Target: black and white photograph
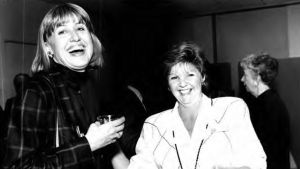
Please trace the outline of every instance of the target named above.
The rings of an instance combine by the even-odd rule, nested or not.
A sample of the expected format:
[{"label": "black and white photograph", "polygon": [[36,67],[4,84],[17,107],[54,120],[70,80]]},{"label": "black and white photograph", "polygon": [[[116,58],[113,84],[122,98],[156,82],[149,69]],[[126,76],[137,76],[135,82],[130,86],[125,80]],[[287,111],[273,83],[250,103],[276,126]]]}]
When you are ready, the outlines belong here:
[{"label": "black and white photograph", "polygon": [[300,163],[300,0],[0,0],[0,169],[209,169],[299,169]]}]

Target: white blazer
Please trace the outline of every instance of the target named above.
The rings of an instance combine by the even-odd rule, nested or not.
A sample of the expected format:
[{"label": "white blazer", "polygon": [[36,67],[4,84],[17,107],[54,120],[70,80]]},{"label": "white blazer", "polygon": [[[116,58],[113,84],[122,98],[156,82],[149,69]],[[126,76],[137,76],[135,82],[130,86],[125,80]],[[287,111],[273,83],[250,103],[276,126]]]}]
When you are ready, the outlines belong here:
[{"label": "white blazer", "polygon": [[179,158],[184,169],[194,169],[196,164],[196,169],[210,169],[220,167],[238,167],[247,166],[253,169],[266,169],[266,156],[253,128],[249,115],[248,107],[242,99],[231,97],[224,97],[213,99],[208,98],[207,96],[203,95],[202,107],[200,108],[191,137],[183,124],[178,112],[178,103],[175,104],[174,108],[151,116],[145,120],[142,132],[137,144],[136,149],[137,154],[130,159],[129,169],[180,169]]}]

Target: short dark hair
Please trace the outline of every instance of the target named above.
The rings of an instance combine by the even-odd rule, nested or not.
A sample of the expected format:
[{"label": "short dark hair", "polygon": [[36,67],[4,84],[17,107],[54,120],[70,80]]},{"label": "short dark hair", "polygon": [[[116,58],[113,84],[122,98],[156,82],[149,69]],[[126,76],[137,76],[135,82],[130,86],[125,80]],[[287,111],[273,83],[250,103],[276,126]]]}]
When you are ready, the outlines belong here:
[{"label": "short dark hair", "polygon": [[208,63],[203,51],[198,45],[192,42],[182,42],[174,46],[167,54],[166,59],[164,63],[165,67],[165,73],[166,77],[168,76],[173,66],[179,63],[189,63],[195,66],[204,78],[206,75],[206,71],[205,64]]}]

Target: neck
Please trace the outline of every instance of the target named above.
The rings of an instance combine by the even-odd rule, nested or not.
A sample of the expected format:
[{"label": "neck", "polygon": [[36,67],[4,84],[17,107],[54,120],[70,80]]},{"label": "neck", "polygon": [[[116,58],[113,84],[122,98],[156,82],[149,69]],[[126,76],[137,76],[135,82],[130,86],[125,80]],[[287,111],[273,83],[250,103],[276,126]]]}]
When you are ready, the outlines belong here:
[{"label": "neck", "polygon": [[180,116],[182,117],[186,116],[185,117],[197,116],[198,112],[199,108],[200,109],[202,101],[202,97],[201,96],[200,100],[194,102],[194,103],[187,105],[179,104],[178,109]]},{"label": "neck", "polygon": [[257,97],[259,96],[267,90],[271,89],[270,88],[269,86],[263,83],[260,83],[258,87],[257,94],[256,98]]},{"label": "neck", "polygon": [[179,115],[183,122],[190,136],[192,135],[193,130],[195,122],[198,116],[199,110],[201,106],[201,100],[196,103],[192,105],[188,106],[179,105],[178,109]]},{"label": "neck", "polygon": [[192,102],[186,103],[184,103],[178,102],[178,110],[180,114],[189,114],[189,112],[195,112],[196,109],[196,113],[198,111],[201,106],[203,98],[203,93],[201,93],[197,96],[199,97],[195,97]]},{"label": "neck", "polygon": [[185,117],[192,117],[197,116],[198,112],[197,109],[198,111],[198,106],[184,107],[186,106],[179,106],[178,111],[179,109],[179,113],[182,118]]}]

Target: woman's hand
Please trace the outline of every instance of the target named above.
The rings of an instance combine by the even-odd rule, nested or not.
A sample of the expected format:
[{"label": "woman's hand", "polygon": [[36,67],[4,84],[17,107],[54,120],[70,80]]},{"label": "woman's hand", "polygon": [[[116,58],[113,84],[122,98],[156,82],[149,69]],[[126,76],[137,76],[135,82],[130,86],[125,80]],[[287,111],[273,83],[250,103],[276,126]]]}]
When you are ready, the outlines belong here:
[{"label": "woman's hand", "polygon": [[92,151],[94,151],[105,146],[115,142],[118,139],[122,136],[124,127],[125,118],[123,117],[120,118],[101,125],[100,124],[99,122],[92,123],[89,128],[85,136],[88,141]]},{"label": "woman's hand", "polygon": [[119,149],[118,153],[113,156],[111,160],[112,165],[114,169],[127,169],[129,165],[129,159],[127,158],[119,145],[117,145],[118,150]]}]

